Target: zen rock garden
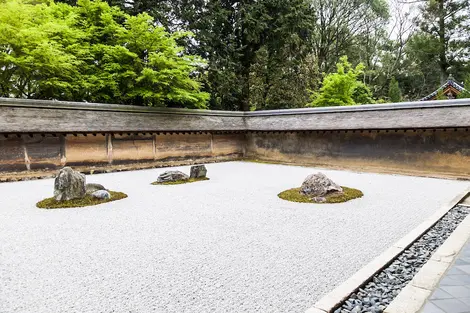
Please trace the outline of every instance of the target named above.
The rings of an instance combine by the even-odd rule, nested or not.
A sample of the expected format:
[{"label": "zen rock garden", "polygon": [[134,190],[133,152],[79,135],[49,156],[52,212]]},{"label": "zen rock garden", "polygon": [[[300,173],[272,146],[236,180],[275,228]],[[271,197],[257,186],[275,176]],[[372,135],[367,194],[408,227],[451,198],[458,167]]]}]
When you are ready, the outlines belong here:
[{"label": "zen rock garden", "polygon": [[191,166],[190,171],[190,176],[180,171],[167,171],[159,175],[156,181],[151,184],[156,185],[171,185],[182,184],[201,181],[210,179],[206,177],[207,173],[206,165],[194,165],[196,166]]},{"label": "zen rock garden", "polygon": [[[107,190],[103,185],[95,183],[86,183],[86,175],[73,170],[71,167],[64,167],[59,171],[54,183],[54,197],[45,199],[37,203],[37,207],[42,208],[60,208],[89,206],[121,199],[128,197],[124,193]],[[359,190],[338,185],[321,172],[307,176],[300,187],[286,190],[278,194],[279,198],[292,202],[311,203],[339,203],[362,197],[363,193]],[[166,171],[159,175],[157,179],[152,185],[175,185],[207,180],[207,169],[204,164],[191,166],[189,175],[177,170]]]},{"label": "zen rock garden", "polygon": [[278,196],[282,199],[294,202],[311,203],[339,203],[362,197],[363,193],[359,190],[340,186],[334,182],[321,172],[316,174],[312,174],[306,177],[300,188],[294,188],[281,192]]},{"label": "zen rock garden", "polygon": [[59,172],[54,182],[54,197],[45,199],[37,203],[37,207],[42,208],[55,208],[78,207],[88,206],[121,199],[126,198],[127,194],[107,190],[103,185],[95,183],[86,184],[86,176],[83,174],[73,170],[71,167],[64,167]]},{"label": "zen rock garden", "polygon": [[[2,199],[0,210],[2,249],[2,268],[3,282],[0,305],[0,312],[32,311],[36,313],[63,312],[89,312],[133,310],[139,312],[155,311],[168,313],[209,312],[216,306],[218,312],[251,312],[255,313],[304,312],[384,251],[431,216],[463,189],[468,187],[468,182],[397,175],[362,173],[276,164],[234,161],[193,166],[124,171],[86,176],[76,168],[64,168],[56,172],[56,179],[34,180],[0,184]],[[443,237],[444,227],[439,223],[430,242],[417,244],[366,285],[351,296],[346,296],[339,312],[379,313],[392,300],[395,293],[418,269],[430,255],[427,248],[436,247]],[[149,184],[158,179],[162,182],[187,182],[177,186],[157,186]],[[363,198],[330,205],[326,204],[360,196],[364,192]],[[193,184],[188,182],[208,176],[210,180]],[[125,192],[129,196],[122,200],[113,190]],[[350,195],[348,186],[356,188],[356,194]],[[464,210],[451,214],[463,218]],[[76,209],[48,210],[44,208],[72,208]],[[445,226],[445,233],[451,233],[451,228]],[[287,194],[277,195],[286,188]],[[443,226],[457,224],[450,221]]]},{"label": "zen rock garden", "polygon": [[[56,208],[66,208],[90,206],[125,198],[128,196],[121,192],[111,191],[105,188],[103,185],[95,183],[86,183],[86,176],[79,172],[75,171],[70,167],[64,167],[58,173],[54,182],[54,197],[45,199],[37,203],[37,207],[49,209]],[[195,165],[190,168],[190,176],[180,171],[167,171],[158,176],[157,181],[151,184],[160,185],[171,185],[188,183],[206,180],[210,179],[206,177],[207,171],[205,165]]]}]

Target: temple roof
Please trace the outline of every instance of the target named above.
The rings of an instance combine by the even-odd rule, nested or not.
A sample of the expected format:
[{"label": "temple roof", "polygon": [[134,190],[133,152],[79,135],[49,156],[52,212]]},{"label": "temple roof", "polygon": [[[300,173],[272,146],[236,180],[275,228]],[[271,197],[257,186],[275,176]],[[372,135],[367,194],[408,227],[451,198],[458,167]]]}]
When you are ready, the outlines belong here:
[{"label": "temple roof", "polygon": [[457,94],[465,90],[465,88],[456,82],[454,80],[452,76],[453,75],[450,75],[446,82],[442,85],[436,90],[430,94],[420,99],[420,101],[432,100],[433,99],[437,96],[438,92],[442,90],[444,92],[448,89],[451,91],[455,91]]}]

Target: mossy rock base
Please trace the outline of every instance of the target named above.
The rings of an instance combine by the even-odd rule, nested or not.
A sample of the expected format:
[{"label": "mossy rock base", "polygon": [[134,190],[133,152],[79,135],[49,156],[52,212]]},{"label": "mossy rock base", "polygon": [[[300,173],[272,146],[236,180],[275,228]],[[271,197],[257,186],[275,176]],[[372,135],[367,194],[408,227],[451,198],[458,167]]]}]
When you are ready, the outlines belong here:
[{"label": "mossy rock base", "polygon": [[176,185],[190,183],[209,180],[209,178],[205,177],[201,178],[190,178],[185,180],[181,180],[166,182],[154,182],[150,184],[154,185]]},{"label": "mossy rock base", "polygon": [[45,199],[37,203],[36,206],[39,208],[50,209],[67,208],[71,208],[92,206],[100,204],[115,201],[129,197],[125,193],[112,191],[108,191],[112,197],[109,199],[99,199],[95,198],[90,195],[87,195],[83,198],[64,201],[56,201],[53,197]]},{"label": "mossy rock base", "polygon": [[363,195],[362,191],[352,188],[342,186],[343,190],[343,194],[335,193],[325,196],[326,202],[316,202],[312,200],[310,196],[307,196],[300,193],[300,188],[294,188],[286,190],[278,194],[278,197],[284,200],[301,203],[314,203],[318,204],[327,203],[340,203],[348,201],[354,199],[362,197]]}]

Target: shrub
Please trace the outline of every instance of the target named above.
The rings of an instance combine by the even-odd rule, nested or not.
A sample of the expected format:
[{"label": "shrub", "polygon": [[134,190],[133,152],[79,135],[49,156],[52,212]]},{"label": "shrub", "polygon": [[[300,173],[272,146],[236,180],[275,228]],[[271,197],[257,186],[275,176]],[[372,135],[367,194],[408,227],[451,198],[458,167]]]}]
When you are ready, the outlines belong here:
[{"label": "shrub", "polygon": [[323,81],[322,86],[318,92],[314,92],[311,97],[311,101],[308,106],[318,107],[333,106],[344,106],[358,104],[373,103],[372,93],[368,87],[362,82],[358,80],[359,75],[363,74],[364,65],[361,63],[354,67],[349,63],[347,57],[343,56],[337,64],[337,72],[326,75]]}]

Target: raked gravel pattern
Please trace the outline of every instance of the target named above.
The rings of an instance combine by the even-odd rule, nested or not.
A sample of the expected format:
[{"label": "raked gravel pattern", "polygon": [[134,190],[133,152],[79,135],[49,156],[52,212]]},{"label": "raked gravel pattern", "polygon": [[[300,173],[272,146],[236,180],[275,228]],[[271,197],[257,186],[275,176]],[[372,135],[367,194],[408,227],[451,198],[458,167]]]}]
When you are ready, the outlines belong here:
[{"label": "raked gravel pattern", "polygon": [[[45,210],[35,208],[35,202],[52,195],[53,179],[0,184],[0,312],[60,313],[113,312],[173,312],[178,313],[239,312],[303,312],[319,299],[393,244],[468,186],[468,182],[401,176],[322,170],[326,175],[339,184],[361,189],[366,196],[343,204],[302,204],[283,201],[276,196],[280,191],[299,186],[306,176],[319,170],[311,168],[239,162],[207,164],[209,181],[170,186],[150,185],[166,168],[87,176],[87,182],[101,183],[110,189],[127,193],[129,198],[88,208]],[[189,167],[172,168],[189,172]]]}]

